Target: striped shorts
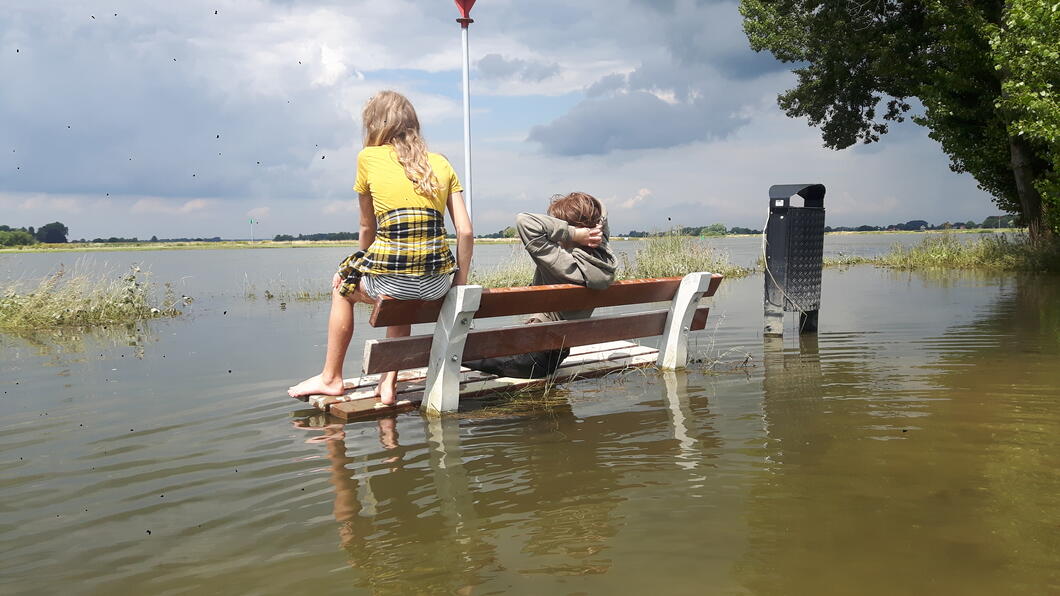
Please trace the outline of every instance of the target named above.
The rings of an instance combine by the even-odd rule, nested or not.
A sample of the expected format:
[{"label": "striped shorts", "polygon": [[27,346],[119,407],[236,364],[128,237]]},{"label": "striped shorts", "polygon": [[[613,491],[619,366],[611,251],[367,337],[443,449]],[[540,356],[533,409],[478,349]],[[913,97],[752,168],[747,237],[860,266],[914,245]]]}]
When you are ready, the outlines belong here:
[{"label": "striped shorts", "polygon": [[364,274],[360,281],[360,286],[364,293],[373,298],[377,298],[383,295],[402,300],[433,300],[443,297],[451,287],[453,276],[449,274],[417,276],[413,275],[384,275]]}]

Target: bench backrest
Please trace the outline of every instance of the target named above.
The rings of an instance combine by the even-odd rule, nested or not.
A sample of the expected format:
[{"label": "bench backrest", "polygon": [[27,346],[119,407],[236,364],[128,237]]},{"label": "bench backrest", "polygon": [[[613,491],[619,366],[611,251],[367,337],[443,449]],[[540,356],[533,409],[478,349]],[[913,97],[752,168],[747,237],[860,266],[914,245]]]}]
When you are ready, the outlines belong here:
[{"label": "bench backrest", "polygon": [[[427,393],[423,403],[426,410],[447,411],[456,409],[460,362],[544,350],[566,348],[611,341],[664,335],[658,365],[670,368],[682,368],[685,364],[688,332],[705,328],[709,307],[699,306],[700,297],[713,296],[722,280],[721,274],[693,273],[684,277],[643,279],[617,282],[603,291],[568,284],[482,290],[481,286],[460,286],[452,289],[445,298],[433,301],[396,300],[385,296],[377,301],[369,323],[375,326],[437,322],[434,334],[388,339],[370,340],[365,344],[364,373],[368,374],[428,366]],[[563,321],[471,331],[471,319],[662,302],[671,302],[669,309],[604,316],[572,321]]]},{"label": "bench backrest", "polygon": [[[592,290],[582,286],[567,284],[489,289],[482,290],[479,308],[475,313],[474,318],[483,318],[547,312],[553,312],[669,301],[673,298],[681,281],[679,277],[617,281],[605,290]],[[384,297],[377,300],[369,322],[374,327],[435,322],[438,318],[444,298],[431,301],[403,300]],[[713,295],[722,278],[719,274],[707,295]]]}]

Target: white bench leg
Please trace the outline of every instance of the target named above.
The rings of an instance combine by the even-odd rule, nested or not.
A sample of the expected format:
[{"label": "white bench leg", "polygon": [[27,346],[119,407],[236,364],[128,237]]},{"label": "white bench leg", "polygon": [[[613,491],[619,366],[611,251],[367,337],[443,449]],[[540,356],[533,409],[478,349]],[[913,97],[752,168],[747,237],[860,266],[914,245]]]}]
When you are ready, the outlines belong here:
[{"label": "white bench leg", "polygon": [[421,408],[426,414],[438,414],[455,411],[459,404],[460,371],[464,346],[474,313],[478,310],[483,287],[475,285],[465,285],[452,288],[447,294],[442,306],[434,332],[426,380],[425,393]]},{"label": "white bench leg", "polygon": [[656,365],[663,370],[673,370],[683,368],[687,365],[687,346],[691,323],[700,299],[709,288],[712,276],[709,272],[689,273],[683,278],[671,304]]}]

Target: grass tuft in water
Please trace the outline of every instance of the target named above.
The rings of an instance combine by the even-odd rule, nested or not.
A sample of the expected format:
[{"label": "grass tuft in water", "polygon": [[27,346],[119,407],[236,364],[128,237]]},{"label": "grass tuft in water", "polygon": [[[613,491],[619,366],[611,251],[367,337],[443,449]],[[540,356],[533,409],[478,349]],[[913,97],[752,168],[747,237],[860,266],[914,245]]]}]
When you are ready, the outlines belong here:
[{"label": "grass tuft in water", "polygon": [[889,252],[876,258],[873,262],[879,266],[903,270],[926,269],[970,269],[1008,271],[1039,271],[1060,272],[1060,241],[1031,242],[1026,236],[986,235],[966,241],[953,234],[948,233],[925,238],[919,243],[910,247],[895,244]]},{"label": "grass tuft in water", "polygon": [[[822,263],[823,267],[846,267],[864,264],[869,264],[875,262],[872,258],[854,255],[849,255],[841,253],[835,256],[825,256]],[[760,258],[759,261],[761,263],[765,261]]]},{"label": "grass tuft in water", "polygon": [[512,249],[511,255],[501,265],[488,269],[482,270],[472,267],[469,283],[487,288],[521,287],[530,285],[534,274],[534,266],[521,244]]},{"label": "grass tuft in water", "polygon": [[153,300],[152,285],[139,267],[133,266],[124,275],[113,276],[84,273],[71,274],[61,265],[58,270],[31,287],[19,282],[10,283],[0,289],[0,328],[18,330],[125,323],[180,314],[178,304],[191,301],[191,297],[176,298],[169,284],[165,284],[164,298],[159,302]]},{"label": "grass tuft in water", "polygon": [[304,302],[330,299],[332,294],[330,285],[305,279],[292,282],[281,278],[269,279],[260,283],[263,287],[260,291],[256,283],[250,281],[249,277],[245,272],[243,286],[243,297],[248,300],[256,300],[259,296],[268,301],[275,301],[283,305],[289,302],[299,301]]},{"label": "grass tuft in water", "polygon": [[[749,275],[753,271],[733,264],[727,254],[694,237],[668,235],[641,239],[632,259],[623,254],[619,254],[621,263],[616,276],[618,280],[648,278],[677,277],[698,271],[707,271],[724,275],[731,278]],[[519,246],[502,265],[485,271],[473,270],[470,283],[492,288],[524,286],[531,284],[535,266]]]},{"label": "grass tuft in water", "polygon": [[743,277],[751,273],[750,269],[734,265],[727,254],[696,238],[676,235],[668,235],[648,238],[641,241],[632,260],[622,255],[623,265],[619,272],[619,279],[633,279],[682,276],[692,272],[703,271],[721,274],[729,278]]}]

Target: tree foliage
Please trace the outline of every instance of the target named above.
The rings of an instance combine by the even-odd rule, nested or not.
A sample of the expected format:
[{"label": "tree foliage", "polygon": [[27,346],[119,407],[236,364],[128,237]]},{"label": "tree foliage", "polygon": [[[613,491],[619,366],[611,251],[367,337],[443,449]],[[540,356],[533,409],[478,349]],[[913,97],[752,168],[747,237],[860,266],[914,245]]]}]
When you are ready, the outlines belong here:
[{"label": "tree foliage", "polygon": [[[0,246],[21,246],[36,244],[36,239],[24,229],[17,229],[13,230],[9,228],[0,231]],[[2,227],[7,228],[7,226]]]},{"label": "tree foliage", "polygon": [[781,61],[795,63],[796,86],[780,95],[778,102],[789,116],[807,118],[810,124],[820,127],[825,146],[836,149],[879,141],[891,122],[902,122],[909,114],[915,97],[924,109],[911,118],[926,127],[950,157],[953,171],[971,173],[1003,210],[1020,213],[1035,237],[1044,232],[1043,222],[1056,226],[1055,216],[1060,208],[1060,187],[1057,183],[1057,145],[1060,138],[1060,72],[1056,57],[1060,42],[1060,5],[1050,0],[742,0],[740,8],[750,43],[756,51],[768,50]]},{"label": "tree foliage", "polygon": [[1002,24],[989,29],[989,41],[995,56],[997,70],[1004,73],[1001,98],[995,106],[1011,117],[1009,132],[1043,148],[1040,155],[1051,167],[1033,182],[1045,201],[1047,222],[1054,230],[1060,229],[1060,1],[1026,0],[1010,0]]},{"label": "tree foliage", "polygon": [[36,237],[40,242],[49,243],[66,243],[69,230],[65,225],[60,222],[56,221],[40,227],[36,232]]}]

